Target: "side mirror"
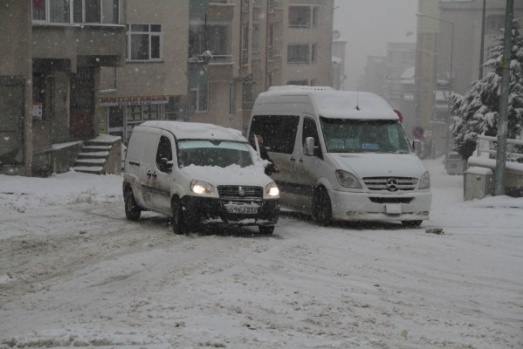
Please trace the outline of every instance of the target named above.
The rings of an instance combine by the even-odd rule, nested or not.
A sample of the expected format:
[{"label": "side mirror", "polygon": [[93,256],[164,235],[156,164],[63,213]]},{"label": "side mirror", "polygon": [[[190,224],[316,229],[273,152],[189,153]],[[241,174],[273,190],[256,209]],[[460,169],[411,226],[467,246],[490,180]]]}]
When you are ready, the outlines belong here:
[{"label": "side mirror", "polygon": [[305,155],[310,156],[314,156],[315,154],[315,142],[313,137],[307,137],[305,140],[305,147],[304,151]]},{"label": "side mirror", "polygon": [[163,172],[171,173],[172,172],[173,162],[168,160],[167,158],[161,158],[158,164],[159,169]]}]

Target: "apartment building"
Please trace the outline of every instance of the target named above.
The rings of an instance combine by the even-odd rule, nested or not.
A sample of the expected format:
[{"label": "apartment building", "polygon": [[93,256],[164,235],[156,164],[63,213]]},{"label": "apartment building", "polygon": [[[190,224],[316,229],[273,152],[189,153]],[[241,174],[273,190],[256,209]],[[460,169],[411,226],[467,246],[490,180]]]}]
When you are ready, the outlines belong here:
[{"label": "apartment building", "polygon": [[[191,107],[191,120],[209,122],[243,130],[247,127],[252,106],[257,95],[274,85],[292,84],[307,85],[331,85],[332,36],[333,20],[333,0],[309,0],[305,1],[287,0],[215,0],[207,3],[202,0],[194,1],[201,5],[191,10],[190,29],[191,35],[189,69],[191,78],[189,82],[193,103]],[[207,77],[206,84],[201,82]]]},{"label": "apartment building", "polygon": [[125,65],[121,67],[105,67],[102,71],[98,102],[101,113],[98,126],[99,132],[122,137],[126,144],[134,126],[149,120],[184,119],[186,111],[177,107],[186,104],[187,92],[187,79],[189,30],[189,3],[184,1],[149,0],[126,0],[126,38]]},{"label": "apartment building", "polygon": [[170,119],[210,123],[242,130],[246,130],[252,106],[257,95],[273,85],[293,84],[331,85],[333,0],[208,0],[173,1],[151,0],[146,3],[138,0],[128,0],[127,5],[127,47],[125,68],[104,68],[99,102],[105,116],[98,128],[103,132],[121,136],[126,143],[135,125],[149,119]]},{"label": "apartment building", "polygon": [[57,162],[55,155],[59,150],[53,146],[95,137],[98,133],[96,125],[98,83],[100,79],[100,68],[104,66],[117,67],[124,63],[125,51],[124,1],[118,0],[0,0],[0,71],[0,171],[5,172],[25,174],[52,172]]},{"label": "apartment building", "polygon": [[165,119],[207,122],[242,130],[246,129],[252,106],[257,95],[272,86],[286,84],[331,85],[333,0],[148,0],[0,0],[0,44],[7,49],[0,52],[0,88],[3,96],[0,100],[0,122],[0,165],[22,168],[29,174],[38,167],[52,171],[56,158],[49,155],[68,142],[86,141],[102,134],[118,135],[126,144],[134,126],[146,120]]},{"label": "apartment building", "polygon": [[333,33],[333,0],[287,0],[284,9],[283,23],[285,30],[283,37],[283,61],[281,81],[285,84],[310,85],[320,85],[329,86],[331,82],[331,69]]},{"label": "apartment building", "polygon": [[346,53],[346,46],[347,42],[341,38],[341,33],[335,29],[333,32],[332,52],[332,56],[331,77],[332,81],[330,86],[338,90],[343,90],[347,77],[345,73]]}]

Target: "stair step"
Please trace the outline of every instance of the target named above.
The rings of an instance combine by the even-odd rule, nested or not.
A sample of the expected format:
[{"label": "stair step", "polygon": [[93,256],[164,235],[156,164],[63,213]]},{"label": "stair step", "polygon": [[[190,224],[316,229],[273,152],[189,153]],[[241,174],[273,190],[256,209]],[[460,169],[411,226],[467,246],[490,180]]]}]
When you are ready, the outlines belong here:
[{"label": "stair step", "polygon": [[78,156],[79,159],[98,158],[107,158],[109,154],[109,152],[108,151],[96,152],[84,152],[82,151]]},{"label": "stair step", "polygon": [[73,167],[74,171],[79,172],[93,174],[97,174],[99,175],[104,173],[103,167],[97,166],[98,167],[88,166],[89,167],[81,166],[77,166]]},{"label": "stair step", "polygon": [[105,164],[106,160],[104,159],[77,159],[75,163],[75,165],[88,166],[101,165]]},{"label": "stair step", "polygon": [[82,148],[82,152],[91,152],[110,151],[112,148],[112,146],[108,145],[86,145]]}]

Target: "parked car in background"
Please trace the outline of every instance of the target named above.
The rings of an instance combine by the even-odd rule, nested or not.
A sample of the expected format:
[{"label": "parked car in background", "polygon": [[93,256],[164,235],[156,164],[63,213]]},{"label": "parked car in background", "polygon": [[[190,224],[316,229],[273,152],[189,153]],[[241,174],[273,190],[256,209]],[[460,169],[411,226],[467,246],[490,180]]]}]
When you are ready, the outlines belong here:
[{"label": "parked car in background", "polygon": [[269,176],[265,175],[262,160],[239,131],[210,124],[169,121],[148,121],[134,128],[128,145],[124,171],[123,192],[125,203],[125,212],[128,219],[138,220],[143,209],[161,213],[172,218],[172,226],[175,233],[182,234],[192,231],[201,223],[222,222],[237,225],[251,225],[258,226],[261,233],[272,234],[279,215],[279,188]]}]

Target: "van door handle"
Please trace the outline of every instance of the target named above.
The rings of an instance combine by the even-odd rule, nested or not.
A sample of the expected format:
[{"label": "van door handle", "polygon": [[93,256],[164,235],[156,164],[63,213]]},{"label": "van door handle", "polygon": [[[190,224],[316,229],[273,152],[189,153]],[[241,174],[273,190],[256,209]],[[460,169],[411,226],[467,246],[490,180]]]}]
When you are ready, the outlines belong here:
[{"label": "van door handle", "polygon": [[150,178],[152,174],[150,170],[149,170],[146,175]]},{"label": "van door handle", "polygon": [[155,170],[152,174],[152,177],[155,178],[157,177],[157,174]]},{"label": "van door handle", "polygon": [[290,161],[295,161],[296,160],[293,156],[292,158],[291,156]]}]

